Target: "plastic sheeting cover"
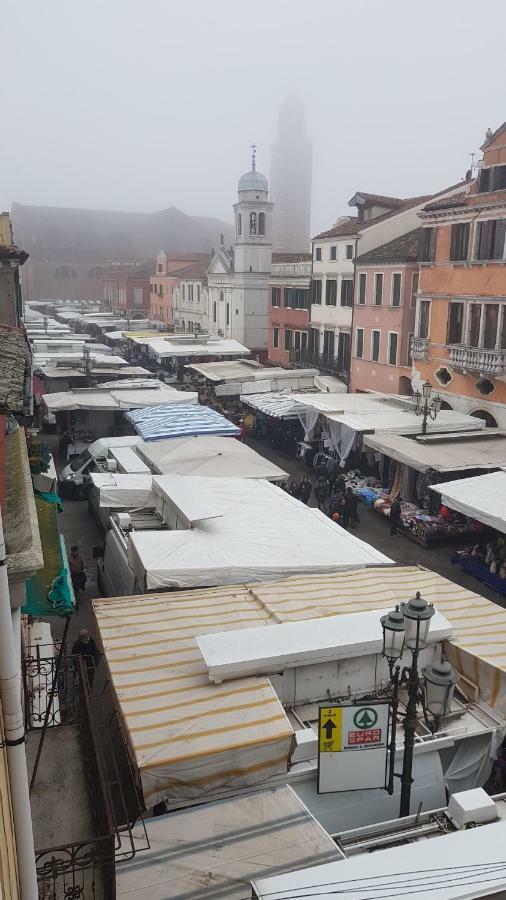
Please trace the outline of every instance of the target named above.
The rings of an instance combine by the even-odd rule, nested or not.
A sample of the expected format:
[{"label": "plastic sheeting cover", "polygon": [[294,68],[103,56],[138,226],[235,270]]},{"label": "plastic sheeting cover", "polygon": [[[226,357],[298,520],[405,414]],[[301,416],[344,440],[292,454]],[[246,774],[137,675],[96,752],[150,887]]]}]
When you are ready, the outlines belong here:
[{"label": "plastic sheeting cover", "polygon": [[92,473],[90,477],[93,485],[99,491],[99,504],[100,508],[127,509],[153,507],[155,502],[154,496],[151,489],[152,485],[152,474],[136,474]]},{"label": "plastic sheeting cover", "polygon": [[364,447],[383,454],[397,461],[412,467],[421,472],[432,469],[436,471],[449,472],[475,468],[482,469],[492,469],[506,466],[506,435],[486,437],[486,431],[478,437],[446,438],[433,443],[423,442],[396,434],[384,434],[366,435],[363,439]]},{"label": "plastic sheeting cover", "polygon": [[239,435],[240,429],[220,414],[210,407],[205,406],[180,404],[177,408],[171,408],[167,406],[156,406],[149,409],[135,410],[127,414],[127,418],[144,441],[160,440],[166,438],[206,434],[228,436],[234,437]]},{"label": "plastic sheeting cover", "polygon": [[485,474],[465,479],[461,479],[430,486],[441,495],[442,503],[454,510],[479,521],[488,526],[506,534],[506,472],[501,471],[495,473]]},{"label": "plastic sheeting cover", "polygon": [[137,446],[136,452],[150,467],[155,474],[194,475],[201,477],[242,478],[262,478],[273,481],[286,479],[288,474],[241,441],[231,441],[226,437],[212,436],[194,436],[144,443]]}]

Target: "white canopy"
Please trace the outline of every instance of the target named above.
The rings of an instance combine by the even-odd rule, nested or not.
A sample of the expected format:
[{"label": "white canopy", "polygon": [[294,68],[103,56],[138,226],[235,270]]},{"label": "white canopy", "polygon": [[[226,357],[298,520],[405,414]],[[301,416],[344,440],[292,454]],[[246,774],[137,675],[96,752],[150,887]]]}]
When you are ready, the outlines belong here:
[{"label": "white canopy", "polygon": [[[150,590],[231,584],[243,581],[267,581],[297,573],[330,572],[392,562],[386,556],[334,523],[320,511],[308,507],[267,481],[248,479],[187,479],[211,507],[213,502],[222,517],[204,521],[192,529],[154,532],[131,532],[129,547],[129,561],[141,589]],[[157,507],[163,508],[164,498],[157,484],[163,477],[153,477],[153,488],[157,497]]]},{"label": "white canopy", "polygon": [[[261,791],[145,820],[151,850],[136,855],[131,861],[121,862],[116,869],[116,895],[119,900],[137,900],[142,897],[151,900],[197,900],[197,896],[203,900],[251,900],[250,879],[274,871],[289,871],[302,865],[313,865],[340,858],[342,854],[328,834],[315,820],[306,807],[290,787],[284,786],[268,791]],[[134,839],[142,847],[145,837],[142,827],[134,830]]]},{"label": "white canopy", "polygon": [[94,473],[89,476],[92,483],[99,493],[99,504],[100,508],[123,509],[154,507],[154,496],[151,491],[152,481],[151,474]]},{"label": "white canopy", "polygon": [[442,503],[451,509],[477,520],[488,526],[506,534],[506,471],[501,471],[429,486],[434,490],[441,494]]},{"label": "white canopy", "polygon": [[[414,410],[396,408],[382,403],[380,409],[363,412],[346,412],[341,414],[334,412],[324,415],[327,420],[344,426],[356,432],[394,431],[401,434],[421,433],[421,418],[415,414]],[[427,423],[427,433],[450,432],[481,430],[486,426],[483,420],[451,410],[441,410],[436,420]]]},{"label": "white canopy", "polygon": [[230,339],[217,339],[199,343],[195,341],[179,342],[159,337],[155,338],[131,336],[132,341],[144,345],[160,360],[164,358],[177,357],[210,356],[242,356],[250,354],[250,350],[236,340]]},{"label": "white canopy", "polygon": [[489,429],[473,434],[459,436],[451,435],[442,435],[427,441],[423,441],[394,434],[376,434],[363,437],[364,448],[378,452],[423,472],[432,469],[436,471],[447,472],[469,469],[492,469],[506,466],[506,434],[498,433],[489,434]]},{"label": "white canopy", "polygon": [[[267,392],[245,395],[241,395],[240,399],[242,403],[271,417],[282,419],[295,419],[299,418],[301,406],[293,400],[293,395],[287,392]],[[256,386],[258,390],[258,383]]]},{"label": "white canopy", "polygon": [[136,446],[136,452],[150,467],[155,474],[194,475],[202,477],[241,478],[261,478],[271,481],[283,480],[288,477],[287,473],[242,442],[231,440],[227,437],[201,435],[142,443]]},{"label": "white canopy", "polygon": [[173,404],[198,404],[198,393],[178,391],[159,382],[157,388],[153,385],[148,388],[133,390],[124,389],[112,390],[96,389],[59,392],[43,395],[43,401],[49,411],[53,413],[63,411],[78,410],[136,409]]}]

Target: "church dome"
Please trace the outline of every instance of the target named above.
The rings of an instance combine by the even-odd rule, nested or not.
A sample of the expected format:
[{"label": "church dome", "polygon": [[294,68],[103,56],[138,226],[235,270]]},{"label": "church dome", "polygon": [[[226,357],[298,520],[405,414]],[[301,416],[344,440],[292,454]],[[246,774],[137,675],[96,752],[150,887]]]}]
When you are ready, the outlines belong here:
[{"label": "church dome", "polygon": [[238,191],[259,191],[268,192],[268,183],[265,176],[253,169],[251,171],[241,176],[238,185]]}]

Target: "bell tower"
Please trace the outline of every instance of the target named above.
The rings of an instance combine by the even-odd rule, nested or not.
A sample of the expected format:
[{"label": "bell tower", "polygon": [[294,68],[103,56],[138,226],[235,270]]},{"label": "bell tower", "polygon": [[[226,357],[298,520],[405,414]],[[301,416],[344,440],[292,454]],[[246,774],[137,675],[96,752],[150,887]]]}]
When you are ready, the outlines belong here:
[{"label": "bell tower", "polygon": [[256,147],[253,143],[252,150],[251,171],[241,177],[238,184],[238,202],[234,205],[235,221],[234,272],[270,273],[272,256],[272,212],[273,204],[269,202],[269,194],[267,178],[256,170]]}]

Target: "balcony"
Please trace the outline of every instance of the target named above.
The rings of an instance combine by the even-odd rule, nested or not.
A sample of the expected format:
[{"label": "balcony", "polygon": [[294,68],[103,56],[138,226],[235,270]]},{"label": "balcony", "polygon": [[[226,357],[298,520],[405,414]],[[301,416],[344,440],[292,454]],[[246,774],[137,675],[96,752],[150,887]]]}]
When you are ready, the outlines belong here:
[{"label": "balcony", "polygon": [[455,368],[463,371],[468,370],[497,376],[506,374],[506,350],[502,349],[497,350],[493,349],[474,348],[462,346],[448,346],[451,365]]},{"label": "balcony", "polygon": [[424,361],[427,360],[428,340],[427,338],[414,337],[411,339],[410,350],[411,358],[414,360],[420,360]]},{"label": "balcony", "polygon": [[289,363],[295,366],[306,368],[317,368],[322,372],[335,376],[345,377],[349,374],[350,366],[350,358],[349,354],[343,354],[336,356],[332,356],[325,354],[320,354],[314,351],[305,349],[307,350],[289,350]]}]

